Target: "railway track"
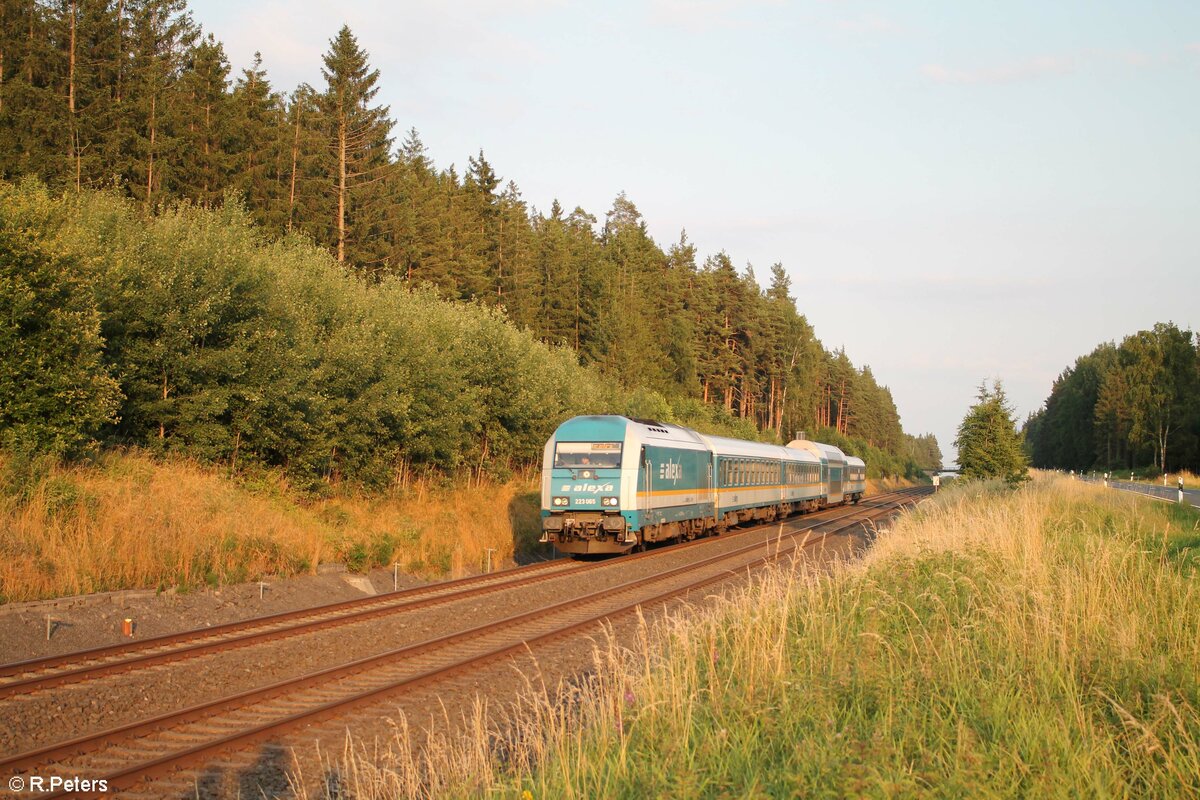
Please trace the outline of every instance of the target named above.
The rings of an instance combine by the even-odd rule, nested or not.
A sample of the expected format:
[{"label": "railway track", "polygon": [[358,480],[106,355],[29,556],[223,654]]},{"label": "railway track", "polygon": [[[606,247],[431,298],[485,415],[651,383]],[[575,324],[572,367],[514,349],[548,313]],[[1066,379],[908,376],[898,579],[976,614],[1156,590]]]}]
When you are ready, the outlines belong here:
[{"label": "railway track", "polygon": [[301,634],[412,610],[451,600],[458,600],[551,578],[585,565],[564,559],[551,561],[369,597],[281,613],[60,655],[0,665],[0,699],[65,684]]},{"label": "railway track", "polygon": [[[662,547],[614,561],[584,563],[566,559],[551,561],[374,596],[153,637],[148,639],[0,665],[0,699],[96,678],[337,627],[539,583],[560,577],[563,573],[616,567],[663,552]],[[837,507],[817,516],[792,519],[821,520],[849,512],[853,507]],[[770,523],[727,532],[725,539],[754,532],[779,523]],[[711,540],[702,539],[673,546],[675,550],[704,545]],[[894,493],[869,498],[867,503],[885,501]]]},{"label": "railway track", "polygon": [[[920,493],[902,492],[870,498],[860,506],[840,509],[825,515],[744,530],[747,534],[767,528],[779,528],[778,535],[754,541],[677,567],[487,623],[141,721],[76,738],[0,760],[4,773],[31,771],[39,775],[105,777],[110,791],[128,788],[165,773],[205,761],[226,750],[237,748],[377,702],[386,695],[406,691],[478,668],[481,664],[527,651],[531,647],[582,631],[641,607],[661,604],[718,583],[763,563],[783,558],[823,541],[827,536],[888,514],[920,498]],[[516,580],[537,581],[579,569],[612,565],[608,562],[554,570],[528,570]],[[480,592],[494,584],[480,582],[456,582],[460,592]],[[510,570],[504,585],[510,588],[516,570]],[[653,557],[658,549],[632,558]],[[262,635],[263,629],[250,629],[249,635]],[[320,616],[314,621],[323,625],[327,618]]]}]

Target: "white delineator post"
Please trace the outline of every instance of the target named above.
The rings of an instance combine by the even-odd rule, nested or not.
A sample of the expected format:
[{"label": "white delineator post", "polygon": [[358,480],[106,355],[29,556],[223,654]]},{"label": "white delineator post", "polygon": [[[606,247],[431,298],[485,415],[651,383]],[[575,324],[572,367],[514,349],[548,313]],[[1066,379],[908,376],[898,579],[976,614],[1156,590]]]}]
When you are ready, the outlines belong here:
[{"label": "white delineator post", "polygon": [[1178,479],[1177,503],[1183,504],[1184,500],[1184,483],[1182,475]]}]

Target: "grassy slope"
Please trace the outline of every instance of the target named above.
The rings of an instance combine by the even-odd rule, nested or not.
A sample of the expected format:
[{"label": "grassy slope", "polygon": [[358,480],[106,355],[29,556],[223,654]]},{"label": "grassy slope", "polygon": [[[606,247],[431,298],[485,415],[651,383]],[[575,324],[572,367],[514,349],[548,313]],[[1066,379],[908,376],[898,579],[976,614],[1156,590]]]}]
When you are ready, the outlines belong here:
[{"label": "grassy slope", "polygon": [[845,796],[931,793],[949,796],[1181,796],[1200,791],[1200,609],[1195,552],[1200,549],[1198,515],[1134,498],[1107,495],[1060,480],[999,497],[973,488],[945,494],[934,507],[899,523],[862,566],[800,584],[777,580],[694,626],[678,626],[669,648],[636,661],[643,666],[618,697],[617,724],[593,724],[585,736],[561,742],[543,768],[519,780],[537,796],[766,795]]},{"label": "grassy slope", "polygon": [[649,637],[631,651],[600,647],[595,685],[583,701],[533,700],[515,721],[525,736],[505,767],[491,763],[484,733],[464,744],[436,743],[429,763],[377,754],[339,765],[371,798],[411,793],[423,777],[434,776],[434,793],[554,797],[670,797],[715,796],[1180,797],[1200,793],[1200,516],[1189,510],[1064,480],[1043,479],[1017,492],[978,486],[957,486],[894,525],[864,562],[796,581],[779,574],[699,617],[681,615],[666,625],[665,639]]},{"label": "grassy slope", "polygon": [[344,561],[356,570],[397,561],[409,572],[434,578],[483,568],[485,548],[496,548],[495,558],[505,560],[539,534],[537,488],[524,481],[440,491],[419,486],[399,498],[336,498],[301,504],[278,483],[247,487],[228,480],[214,470],[182,459],[160,462],[141,454],[112,452],[91,466],[57,467],[23,487],[24,499],[0,494],[0,601],[16,601],[114,589],[192,587],[312,571],[323,561]]}]

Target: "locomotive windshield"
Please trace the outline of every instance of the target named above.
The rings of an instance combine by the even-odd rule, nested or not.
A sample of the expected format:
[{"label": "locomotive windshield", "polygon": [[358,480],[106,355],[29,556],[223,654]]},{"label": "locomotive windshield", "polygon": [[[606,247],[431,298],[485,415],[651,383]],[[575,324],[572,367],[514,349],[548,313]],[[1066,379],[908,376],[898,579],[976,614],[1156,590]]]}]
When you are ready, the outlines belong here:
[{"label": "locomotive windshield", "polygon": [[616,442],[557,442],[553,467],[574,469],[581,468],[620,468],[622,443]]}]

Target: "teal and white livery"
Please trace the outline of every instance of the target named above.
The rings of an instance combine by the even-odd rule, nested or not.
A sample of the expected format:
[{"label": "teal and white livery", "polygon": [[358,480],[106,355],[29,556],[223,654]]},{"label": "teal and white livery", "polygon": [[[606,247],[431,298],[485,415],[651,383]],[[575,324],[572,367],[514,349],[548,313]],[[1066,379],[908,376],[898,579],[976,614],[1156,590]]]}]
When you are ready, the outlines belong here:
[{"label": "teal and white livery", "polygon": [[857,502],[865,488],[865,469],[861,460],[846,456],[836,447],[799,440],[786,447],[704,435],[679,426],[618,416],[576,417],[562,424],[544,448],[542,487],[543,542],[552,542],[560,551],[573,554],[620,553],[655,542],[719,533],[734,525],[753,520],[766,521],[843,502]]}]

